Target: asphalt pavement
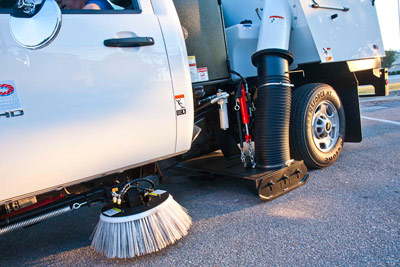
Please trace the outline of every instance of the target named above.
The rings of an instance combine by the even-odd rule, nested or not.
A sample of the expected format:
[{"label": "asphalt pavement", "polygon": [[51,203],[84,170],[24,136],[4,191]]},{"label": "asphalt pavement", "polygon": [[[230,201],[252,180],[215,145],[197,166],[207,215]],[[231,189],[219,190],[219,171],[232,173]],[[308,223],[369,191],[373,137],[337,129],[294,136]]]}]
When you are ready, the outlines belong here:
[{"label": "asphalt pavement", "polygon": [[400,83],[400,75],[389,75],[389,83]]},{"label": "asphalt pavement", "polygon": [[263,202],[245,188],[240,181],[218,178],[212,180],[187,177],[187,173],[176,170],[167,178],[168,184],[161,186],[167,189],[179,203],[187,208],[194,222],[188,236],[158,253],[129,260],[110,260],[91,250],[89,238],[98,219],[100,204],[68,213],[23,230],[0,236],[0,266],[7,266],[181,266],[392,266],[400,266],[400,97],[362,98],[361,105],[364,140],[360,143],[346,143],[341,156],[335,164],[325,169],[312,171],[307,184],[271,202]]}]

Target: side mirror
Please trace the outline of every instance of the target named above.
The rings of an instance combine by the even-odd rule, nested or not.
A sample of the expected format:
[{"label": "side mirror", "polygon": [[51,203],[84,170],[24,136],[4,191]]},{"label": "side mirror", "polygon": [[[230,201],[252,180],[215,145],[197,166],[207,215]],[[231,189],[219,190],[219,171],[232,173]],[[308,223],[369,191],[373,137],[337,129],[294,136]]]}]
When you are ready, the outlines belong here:
[{"label": "side mirror", "polygon": [[19,45],[29,49],[38,49],[44,47],[53,41],[60,29],[62,17],[60,8],[55,0],[18,0],[13,9],[10,15],[9,22],[10,31],[13,38]]}]

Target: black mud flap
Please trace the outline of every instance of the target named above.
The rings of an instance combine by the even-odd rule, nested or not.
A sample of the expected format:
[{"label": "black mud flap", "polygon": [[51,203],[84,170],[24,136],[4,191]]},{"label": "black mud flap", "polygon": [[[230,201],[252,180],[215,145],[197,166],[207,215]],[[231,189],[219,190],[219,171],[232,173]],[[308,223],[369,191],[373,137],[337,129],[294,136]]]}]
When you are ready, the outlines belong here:
[{"label": "black mud flap", "polygon": [[244,168],[240,160],[241,159],[226,160],[220,152],[215,152],[208,155],[187,161],[178,165],[179,167],[193,171],[223,176],[232,179],[237,178],[245,180],[251,191],[259,195],[262,200],[268,201],[274,199],[299,187],[306,183],[309,176],[307,169],[303,161],[293,161],[290,166],[276,170],[266,170],[260,169]]},{"label": "black mud flap", "polygon": [[257,189],[259,195],[261,199],[269,201],[278,197],[292,190],[297,188],[306,183],[309,176],[307,169],[303,161],[295,161],[289,166],[269,173],[265,176],[258,180]]}]

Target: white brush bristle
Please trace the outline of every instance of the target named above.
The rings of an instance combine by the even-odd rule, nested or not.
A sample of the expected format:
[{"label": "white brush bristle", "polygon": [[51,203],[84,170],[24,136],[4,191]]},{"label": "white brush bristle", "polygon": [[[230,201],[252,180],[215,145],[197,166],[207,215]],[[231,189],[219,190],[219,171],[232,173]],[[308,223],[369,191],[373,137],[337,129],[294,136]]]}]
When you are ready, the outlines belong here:
[{"label": "white brush bristle", "polygon": [[158,251],[175,242],[187,234],[188,230],[192,223],[191,217],[187,213],[186,209],[181,206],[170,196],[170,201],[164,205],[155,212],[149,215],[129,221],[121,222],[107,222],[101,218],[95,229],[91,246],[96,250],[109,258],[131,258],[151,253]]}]

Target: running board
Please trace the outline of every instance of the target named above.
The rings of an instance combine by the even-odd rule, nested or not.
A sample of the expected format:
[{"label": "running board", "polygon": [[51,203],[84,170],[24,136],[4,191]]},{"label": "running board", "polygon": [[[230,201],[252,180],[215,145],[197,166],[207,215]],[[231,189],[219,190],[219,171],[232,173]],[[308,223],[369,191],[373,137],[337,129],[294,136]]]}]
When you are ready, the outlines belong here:
[{"label": "running board", "polygon": [[226,160],[221,153],[216,152],[202,157],[190,160],[180,164],[179,167],[203,173],[206,172],[214,175],[218,175],[231,178],[239,178],[248,181],[251,187],[250,189],[256,193],[263,200],[270,201],[299,187],[305,184],[309,176],[307,169],[303,161],[294,161],[289,166],[276,170],[264,170],[260,169],[244,168],[240,160],[241,159]]}]

